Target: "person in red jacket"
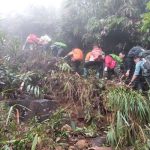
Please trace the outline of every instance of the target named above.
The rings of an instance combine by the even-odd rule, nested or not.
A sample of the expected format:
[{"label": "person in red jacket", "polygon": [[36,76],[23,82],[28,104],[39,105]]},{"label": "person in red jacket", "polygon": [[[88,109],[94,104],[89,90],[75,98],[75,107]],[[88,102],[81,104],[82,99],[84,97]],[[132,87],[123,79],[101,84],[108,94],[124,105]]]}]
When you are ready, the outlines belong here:
[{"label": "person in red jacket", "polygon": [[36,49],[36,48],[39,43],[40,39],[37,35],[33,34],[29,34],[27,38],[23,47],[23,50],[27,48],[29,48],[31,50]]},{"label": "person in red jacket", "polygon": [[107,78],[110,79],[111,79],[111,76],[114,75],[118,76],[120,72],[120,66],[123,62],[124,56],[125,58],[125,53],[124,52],[120,52],[119,55],[120,56],[118,56],[114,54],[110,54],[105,57],[105,65],[104,72],[107,72]]}]

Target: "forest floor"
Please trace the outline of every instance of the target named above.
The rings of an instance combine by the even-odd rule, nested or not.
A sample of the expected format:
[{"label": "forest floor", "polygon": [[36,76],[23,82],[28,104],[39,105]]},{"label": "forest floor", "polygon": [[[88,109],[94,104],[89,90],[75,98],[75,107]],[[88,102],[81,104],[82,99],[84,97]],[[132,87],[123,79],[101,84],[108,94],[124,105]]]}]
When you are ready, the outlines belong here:
[{"label": "forest floor", "polygon": [[[149,116],[148,110],[149,106],[148,103],[143,100],[144,99],[142,95],[115,83],[106,81],[103,79],[99,79],[89,76],[89,78],[85,79],[72,73],[71,67],[63,60],[50,57],[47,55],[40,52],[21,52],[12,59],[4,58],[1,62],[0,68],[1,74],[1,91],[0,114],[0,149],[3,150],[81,150],[113,150],[111,149],[129,150],[134,146],[129,139],[132,135],[135,142],[139,138],[138,147],[148,142],[148,138],[144,132],[143,125],[147,124]],[[141,119],[140,121],[135,116],[135,110]],[[130,100],[134,99],[131,105]],[[129,106],[132,106],[130,111]],[[136,122],[135,126],[133,122]],[[131,130],[134,128],[134,132]],[[132,132],[133,135],[129,134]]]}]

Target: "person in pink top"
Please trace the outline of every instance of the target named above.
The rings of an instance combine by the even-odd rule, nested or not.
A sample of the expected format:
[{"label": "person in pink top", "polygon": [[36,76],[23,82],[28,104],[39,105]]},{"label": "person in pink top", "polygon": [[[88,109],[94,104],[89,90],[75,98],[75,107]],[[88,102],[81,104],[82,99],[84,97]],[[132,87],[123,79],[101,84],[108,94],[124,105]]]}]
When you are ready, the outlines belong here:
[{"label": "person in pink top", "polygon": [[89,53],[88,54],[86,57],[84,65],[84,72],[83,76],[86,77],[88,76],[88,71],[91,67],[95,67],[94,68],[96,71],[96,76],[98,79],[101,75],[102,78],[103,67],[104,57],[104,53],[100,47],[96,44],[96,45],[93,46],[93,50]]},{"label": "person in pink top", "polygon": [[23,47],[23,50],[27,48],[29,48],[31,50],[36,49],[36,48],[39,43],[40,38],[36,35],[34,34],[29,34]]},{"label": "person in pink top", "polygon": [[110,79],[111,79],[111,77],[112,75],[119,76],[120,70],[120,68],[123,62],[124,56],[125,58],[125,53],[124,52],[120,52],[119,55],[111,54],[107,55],[105,58],[105,65],[104,72],[106,73],[107,71],[107,78]]},{"label": "person in pink top", "polygon": [[[114,69],[116,65],[116,62],[111,55],[107,55],[105,58],[105,67],[107,67],[107,69]],[[106,69],[105,68],[105,70],[106,70]]]},{"label": "person in pink top", "polygon": [[102,59],[101,56],[102,58],[102,50],[99,46],[95,45],[94,44],[93,49],[91,52],[91,56],[90,57],[91,61],[98,61]]}]

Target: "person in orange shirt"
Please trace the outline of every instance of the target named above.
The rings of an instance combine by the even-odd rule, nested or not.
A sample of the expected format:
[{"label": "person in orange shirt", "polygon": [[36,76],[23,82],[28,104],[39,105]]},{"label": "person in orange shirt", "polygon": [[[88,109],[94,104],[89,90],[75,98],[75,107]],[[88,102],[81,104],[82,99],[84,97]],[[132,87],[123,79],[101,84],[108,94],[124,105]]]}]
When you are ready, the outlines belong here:
[{"label": "person in orange shirt", "polygon": [[74,49],[70,52],[68,53],[66,57],[70,57],[71,59],[72,65],[73,63],[74,70],[75,72],[80,73],[79,68],[81,63],[83,59],[83,53],[81,49],[77,48]]},{"label": "person in orange shirt", "polygon": [[87,77],[89,68],[92,67],[94,67],[96,70],[96,77],[100,78],[98,77],[102,76],[103,72],[103,67],[104,57],[104,53],[101,48],[97,45],[95,45],[94,44],[93,49],[91,52],[87,53],[86,58],[85,56],[84,71],[84,77]]}]

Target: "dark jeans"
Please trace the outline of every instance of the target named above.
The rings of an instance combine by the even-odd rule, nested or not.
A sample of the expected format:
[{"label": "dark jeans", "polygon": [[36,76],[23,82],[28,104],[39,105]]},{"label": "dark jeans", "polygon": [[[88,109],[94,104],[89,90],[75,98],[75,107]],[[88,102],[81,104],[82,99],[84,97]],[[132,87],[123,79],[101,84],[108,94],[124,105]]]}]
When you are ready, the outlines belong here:
[{"label": "dark jeans", "polygon": [[108,68],[107,72],[107,76],[108,80],[111,80],[113,75],[115,75],[115,73],[114,69],[112,69]]},{"label": "dark jeans", "polygon": [[61,48],[61,49],[58,50],[57,57],[63,57],[64,55],[65,50]]},{"label": "dark jeans", "polygon": [[142,92],[144,88],[145,78],[141,75],[139,75],[134,82],[133,87],[133,89],[140,91],[141,90]]},{"label": "dark jeans", "polygon": [[50,47],[50,43],[43,45],[43,50],[45,51],[49,51]]},{"label": "dark jeans", "polygon": [[81,61],[72,61],[73,68],[74,72],[76,72],[80,74],[80,69]]},{"label": "dark jeans", "polygon": [[147,85],[148,83],[149,89],[150,87],[150,76],[146,76],[145,78]]},{"label": "dark jeans", "polygon": [[129,56],[128,55],[125,61],[126,65],[126,69],[124,70],[128,71],[126,70],[130,70],[130,71],[127,81],[128,79],[127,83],[129,83],[132,78],[133,75],[135,70],[135,65],[134,58]]},{"label": "dark jeans", "polygon": [[97,74],[99,74],[100,77],[104,76],[103,75],[103,61],[88,61],[90,62],[86,62],[84,65],[85,70],[86,68],[87,73],[85,73],[85,76],[88,75],[88,70],[91,66],[92,67],[96,70]]},{"label": "dark jeans", "polygon": [[113,69],[108,68],[107,75],[107,77],[110,81],[112,79],[112,75],[113,76],[119,79],[122,75],[123,73],[123,71],[122,71],[120,66],[118,65]]},{"label": "dark jeans", "polygon": [[63,57],[64,53],[63,55],[64,51],[64,49],[63,48],[59,48],[57,47],[53,49],[52,52],[53,56],[58,57]]}]

